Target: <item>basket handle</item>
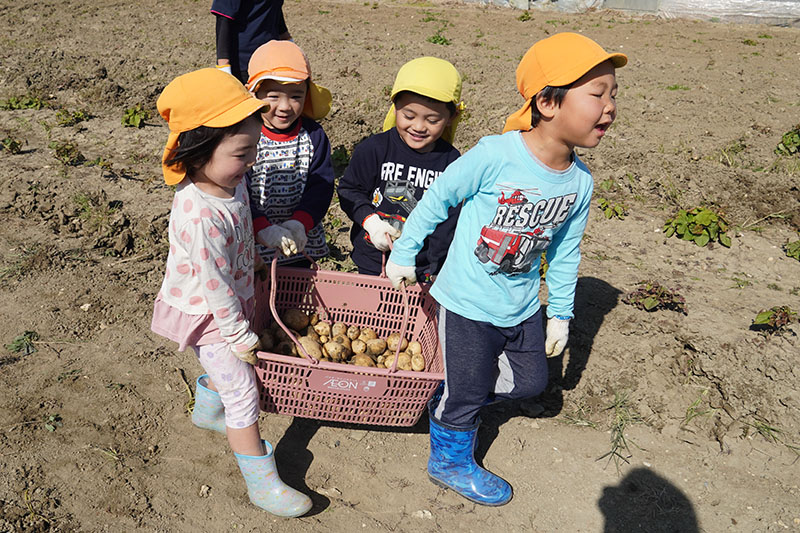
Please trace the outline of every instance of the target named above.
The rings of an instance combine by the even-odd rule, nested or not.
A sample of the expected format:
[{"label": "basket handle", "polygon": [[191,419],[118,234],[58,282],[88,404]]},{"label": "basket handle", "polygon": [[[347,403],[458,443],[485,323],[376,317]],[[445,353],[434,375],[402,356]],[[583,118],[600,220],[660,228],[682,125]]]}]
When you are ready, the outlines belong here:
[{"label": "basket handle", "polygon": [[[275,320],[280,327],[295,344],[299,349],[303,356],[313,364],[319,364],[319,360],[312,358],[291,331],[283,322],[280,318],[275,305],[276,293],[275,287],[276,285],[277,263],[279,251],[274,254],[270,270],[270,279],[269,306]],[[315,266],[316,264],[309,256],[302,252]]]}]

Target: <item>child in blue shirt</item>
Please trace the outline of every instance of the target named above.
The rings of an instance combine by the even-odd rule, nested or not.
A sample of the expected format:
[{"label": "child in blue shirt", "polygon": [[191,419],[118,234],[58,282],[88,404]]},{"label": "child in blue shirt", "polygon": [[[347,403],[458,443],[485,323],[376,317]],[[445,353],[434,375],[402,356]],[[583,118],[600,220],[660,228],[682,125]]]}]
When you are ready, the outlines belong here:
[{"label": "child in blue shirt", "polygon": [[[596,147],[616,116],[616,69],[627,64],[626,55],[608,53],[586,36],[564,32],[534,43],[517,67],[517,86],[527,103],[507,120],[503,135],[486,137],[449,167],[432,185],[407,221],[386,265],[386,273],[396,288],[415,281],[414,258],[423,241],[452,206],[463,205],[446,263],[429,292],[440,304],[438,330],[446,370],[444,386],[429,403],[431,444],[428,473],[434,483],[450,488],[474,502],[486,505],[503,505],[513,497],[508,482],[476,465],[473,456],[481,406],[496,400],[528,398],[543,393],[547,383],[546,355],[559,355],[567,343],[580,257],[580,244],[587,221],[593,183],[591,174],[573,149]],[[547,250],[548,322],[544,339],[539,297],[539,268],[542,251]]]},{"label": "child in blue shirt", "polygon": [[[360,274],[379,275],[382,269],[383,256],[390,249],[389,239],[398,237],[409,214],[428,188],[447,166],[459,157],[460,152],[452,146],[460,110],[461,78],[454,66],[445,60],[432,57],[421,57],[408,62],[398,71],[391,94],[393,104],[384,121],[384,132],[370,137],[357,146],[337,189],[341,207],[354,223],[350,235],[353,248],[351,256]],[[415,258],[416,278],[428,282],[439,272],[446,257],[459,211],[459,206],[453,206],[445,219],[423,243]]]}]

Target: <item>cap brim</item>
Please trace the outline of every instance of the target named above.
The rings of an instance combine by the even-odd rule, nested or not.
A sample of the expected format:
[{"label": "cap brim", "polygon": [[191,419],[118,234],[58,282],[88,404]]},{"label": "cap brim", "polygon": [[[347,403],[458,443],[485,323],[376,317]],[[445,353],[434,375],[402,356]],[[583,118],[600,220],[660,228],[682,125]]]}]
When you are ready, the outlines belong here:
[{"label": "cap brim", "polygon": [[206,122],[205,126],[218,128],[230,126],[238,123],[254,113],[259,111],[263,108],[268,107],[264,102],[254,97],[249,97],[216,117]]},{"label": "cap brim", "polygon": [[267,80],[273,80],[281,82],[297,83],[307,80],[308,76],[303,77],[299,72],[297,77],[293,76],[281,76],[273,74],[263,74],[259,73],[254,76],[247,82],[246,86],[250,91],[254,92],[260,82]]}]

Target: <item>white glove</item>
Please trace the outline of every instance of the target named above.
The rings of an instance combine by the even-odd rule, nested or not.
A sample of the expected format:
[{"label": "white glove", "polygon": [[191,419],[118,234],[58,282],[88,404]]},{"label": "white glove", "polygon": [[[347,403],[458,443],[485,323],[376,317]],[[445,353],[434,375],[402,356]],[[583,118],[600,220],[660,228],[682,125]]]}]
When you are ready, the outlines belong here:
[{"label": "white glove", "polygon": [[390,250],[390,242],[387,233],[391,238],[396,239],[400,237],[401,232],[383,219],[375,213],[373,213],[365,218],[362,224],[363,228],[368,232],[371,241],[374,247],[380,251],[384,252]]},{"label": "white glove", "polygon": [[290,231],[294,242],[297,254],[303,251],[306,245],[308,240],[305,228],[301,221],[291,219],[279,224],[279,225]]},{"label": "white glove", "polygon": [[228,74],[232,74],[232,72],[230,64],[225,64],[227,65],[216,65],[216,68],[221,71],[228,73]]},{"label": "white glove", "polygon": [[259,243],[266,247],[278,249],[287,257],[297,253],[297,247],[291,231],[279,224],[275,224],[265,228],[258,232],[256,237]]},{"label": "white glove", "polygon": [[545,349],[547,356],[556,356],[562,353],[568,341],[570,319],[560,319],[552,316],[547,323]]},{"label": "white glove", "polygon": [[386,264],[385,268],[386,274],[395,289],[399,290],[404,281],[406,286],[416,283],[416,266],[404,266],[398,265],[389,259]]},{"label": "white glove", "polygon": [[245,350],[241,352],[236,350],[232,348],[231,350],[236,357],[245,362],[252,365],[256,364],[258,360],[256,354],[257,351],[262,351],[262,345],[260,339],[255,342],[255,344]]}]

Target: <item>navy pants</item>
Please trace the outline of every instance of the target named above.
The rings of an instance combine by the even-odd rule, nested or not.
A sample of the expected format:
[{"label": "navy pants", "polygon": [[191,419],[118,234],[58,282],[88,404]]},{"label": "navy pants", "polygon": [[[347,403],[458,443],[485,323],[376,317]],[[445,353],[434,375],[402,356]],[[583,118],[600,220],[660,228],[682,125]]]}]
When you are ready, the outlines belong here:
[{"label": "navy pants", "polygon": [[542,394],[547,384],[548,376],[541,310],[520,324],[512,327],[499,327],[487,322],[470,320],[440,306],[438,329],[445,369],[445,385],[442,397],[432,414],[437,420],[454,427],[471,427],[477,422],[479,410],[483,406],[495,400],[528,398]]}]

